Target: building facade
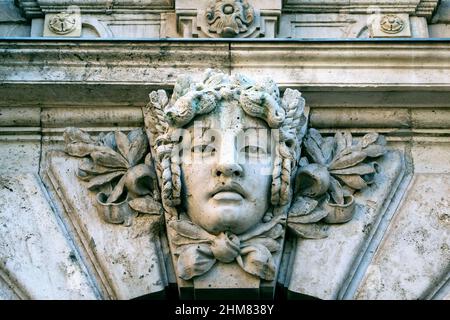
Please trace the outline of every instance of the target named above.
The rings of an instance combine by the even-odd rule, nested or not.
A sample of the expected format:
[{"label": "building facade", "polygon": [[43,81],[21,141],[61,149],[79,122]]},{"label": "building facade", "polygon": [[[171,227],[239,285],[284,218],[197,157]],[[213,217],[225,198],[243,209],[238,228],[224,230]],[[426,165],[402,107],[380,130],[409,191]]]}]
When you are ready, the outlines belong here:
[{"label": "building facade", "polygon": [[[272,298],[278,293],[290,298],[313,297],[323,299],[450,299],[450,26],[450,0],[351,1],[331,0],[144,0],[140,1],[82,0],[0,0],[0,299],[130,299],[140,297],[161,298],[173,289],[182,298],[223,297],[239,295],[251,298]],[[338,146],[342,131],[350,145],[362,145],[363,150],[384,136],[383,153],[373,153],[375,178],[367,184],[358,179],[369,172],[341,171],[361,162],[339,167],[323,164],[342,186],[350,186],[355,201],[350,222],[327,225],[327,237],[318,236],[314,228],[304,229],[303,224],[322,223],[330,215],[306,221],[292,215],[294,205],[286,207],[290,231],[281,237],[281,249],[274,252],[275,277],[259,278],[217,258],[216,269],[189,281],[182,278],[176,264],[180,259],[169,231],[170,202],[157,199],[156,190],[163,192],[163,159],[158,157],[153,118],[148,113],[157,104],[150,93],[165,90],[175,103],[183,74],[208,87],[214,75],[222,75],[218,85],[226,88],[242,74],[257,82],[269,76],[281,94],[274,100],[287,106],[291,92],[300,92],[304,99],[305,133],[297,127],[298,143],[309,162],[319,163],[308,139],[314,140],[324,156],[326,141]],[[125,135],[129,150],[141,130],[149,136],[144,140],[151,156],[138,162],[155,168],[157,179],[150,173],[141,176],[156,183],[152,195],[161,206],[160,216],[147,207],[134,210],[132,215],[99,206],[103,183],[82,180],[77,174],[82,158],[97,159],[91,152],[75,152],[67,146],[74,143],[97,144],[113,131],[115,151]],[[106,163],[113,187],[137,165],[130,155],[124,168]],[[290,177],[302,196],[304,174],[316,177],[297,156],[298,168]],[[200,91],[198,105],[211,91]],[[243,92],[258,85],[240,84]],[[208,68],[220,73],[203,76]],[[288,193],[292,205],[298,195]],[[230,270],[239,270],[229,276],[222,276]]]}]

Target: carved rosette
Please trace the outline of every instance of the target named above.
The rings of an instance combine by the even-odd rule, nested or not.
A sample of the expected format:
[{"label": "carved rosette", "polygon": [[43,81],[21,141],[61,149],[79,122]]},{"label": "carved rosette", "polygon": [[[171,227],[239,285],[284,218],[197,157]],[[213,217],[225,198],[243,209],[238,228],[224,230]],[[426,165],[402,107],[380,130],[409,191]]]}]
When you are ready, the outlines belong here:
[{"label": "carved rosette", "polygon": [[206,11],[206,15],[209,32],[216,34],[220,37],[229,38],[237,37],[247,32],[250,26],[254,23],[255,15],[253,7],[249,4],[247,0],[215,0],[210,3]]},{"label": "carved rosette", "polygon": [[388,14],[390,15],[385,15],[381,18],[380,23],[380,27],[382,31],[386,33],[393,34],[399,33],[403,30],[405,26],[405,22],[399,16],[392,14]]},{"label": "carved rosette", "polygon": [[55,33],[60,35],[64,35],[69,33],[76,29],[76,22],[77,17],[76,14],[66,12],[62,12],[58,14],[57,14],[50,19],[48,23],[48,25],[49,29]]}]

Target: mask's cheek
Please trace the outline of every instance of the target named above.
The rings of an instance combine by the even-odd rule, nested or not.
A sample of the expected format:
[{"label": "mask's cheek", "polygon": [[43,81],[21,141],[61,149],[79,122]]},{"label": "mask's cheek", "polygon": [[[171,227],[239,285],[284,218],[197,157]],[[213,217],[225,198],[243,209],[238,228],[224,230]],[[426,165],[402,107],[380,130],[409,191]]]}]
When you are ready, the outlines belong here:
[{"label": "mask's cheek", "polygon": [[181,171],[183,190],[183,200],[188,204],[192,202],[193,203],[200,201],[206,201],[210,192],[211,174],[212,167],[210,162],[205,161],[194,161],[189,164],[181,164]]},{"label": "mask's cheek", "polygon": [[270,189],[272,180],[272,176],[273,166],[272,161],[264,164],[260,163],[248,164],[244,166],[244,175],[243,182],[244,186],[249,193],[251,199],[255,199],[262,204],[268,201],[268,196],[270,193]]}]

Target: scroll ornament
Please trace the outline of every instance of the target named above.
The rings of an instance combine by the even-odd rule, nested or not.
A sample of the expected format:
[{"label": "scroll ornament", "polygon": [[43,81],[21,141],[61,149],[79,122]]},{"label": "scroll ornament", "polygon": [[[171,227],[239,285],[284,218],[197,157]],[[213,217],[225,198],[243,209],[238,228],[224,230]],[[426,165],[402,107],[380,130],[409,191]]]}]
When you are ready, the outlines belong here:
[{"label": "scroll ornament", "polygon": [[106,222],[130,226],[134,217],[140,213],[158,215],[162,214],[162,205],[158,202],[159,196],[156,178],[148,148],[147,137],[142,129],[133,130],[126,134],[119,131],[99,134],[96,138],[80,129],[71,127],[64,131],[65,152],[72,156],[84,158],[77,171],[78,178],[86,182],[89,190],[97,191],[96,199],[99,210]]},{"label": "scroll ornament", "polygon": [[350,132],[337,133],[332,137],[323,137],[316,129],[310,128],[304,140],[304,148],[307,156],[301,159],[295,182],[295,196],[291,207],[289,211],[288,226],[296,235],[302,238],[316,239],[327,237],[327,224],[331,224],[348,222],[353,218],[355,207],[354,193],[365,188],[373,182],[374,176],[379,168],[374,159],[381,156],[386,152],[385,141],[384,137],[376,133],[368,133],[356,142]]}]

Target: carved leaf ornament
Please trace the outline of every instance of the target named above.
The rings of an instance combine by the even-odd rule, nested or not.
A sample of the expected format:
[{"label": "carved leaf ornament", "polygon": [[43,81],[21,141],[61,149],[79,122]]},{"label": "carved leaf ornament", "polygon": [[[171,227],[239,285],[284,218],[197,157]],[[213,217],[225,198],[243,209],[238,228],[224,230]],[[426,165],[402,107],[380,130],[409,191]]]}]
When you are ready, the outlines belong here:
[{"label": "carved leaf ornament", "polygon": [[334,137],[323,137],[316,129],[310,128],[304,140],[304,146],[307,156],[301,159],[301,165],[297,172],[295,187],[295,197],[289,211],[288,226],[295,234],[303,238],[323,238],[327,236],[327,227],[324,223],[343,223],[352,219],[355,209],[354,192],[365,188],[372,183],[378,167],[377,163],[371,160],[384,154],[386,150],[384,138],[376,133],[369,133],[357,141],[354,140],[350,132],[341,133],[337,132]]},{"label": "carved leaf ornament", "polygon": [[133,130],[127,134],[117,131],[106,134],[102,133],[94,138],[79,128],[67,128],[64,134],[65,150],[69,155],[84,158],[77,171],[78,178],[86,182],[88,190],[97,190],[97,201],[106,222],[114,223],[123,223],[127,226],[131,225],[133,217],[140,213],[159,215],[162,211],[157,188],[156,177],[149,154],[145,157],[148,152],[148,144],[146,135],[142,129]]}]

